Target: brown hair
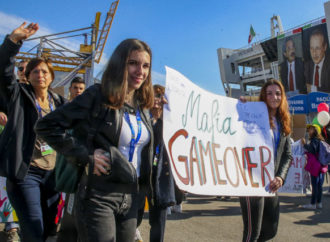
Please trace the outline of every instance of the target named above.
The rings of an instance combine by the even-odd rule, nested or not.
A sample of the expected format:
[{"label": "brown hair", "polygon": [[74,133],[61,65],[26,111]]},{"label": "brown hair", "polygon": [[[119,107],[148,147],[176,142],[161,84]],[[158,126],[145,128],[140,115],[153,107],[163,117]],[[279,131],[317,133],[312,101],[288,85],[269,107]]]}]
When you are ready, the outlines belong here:
[{"label": "brown hair", "polygon": [[151,75],[151,67],[152,53],[150,47],[144,42],[140,40],[136,39],[126,39],[119,44],[114,51],[111,57],[103,74],[101,82],[102,90],[102,94],[106,97],[110,104],[110,108],[118,109],[122,107],[124,103],[125,97],[127,90],[127,75],[128,77],[127,65],[128,59],[133,51],[144,51],[148,53],[150,57],[150,69],[149,74],[147,78],[143,83],[139,89],[135,91],[134,98],[138,101],[141,108],[151,108],[153,105],[154,94],[152,86]]},{"label": "brown hair", "polygon": [[291,133],[291,123],[290,114],[288,109],[288,105],[284,89],[282,83],[274,79],[271,79],[266,82],[262,88],[260,93],[259,100],[265,102],[267,106],[269,114],[269,119],[271,128],[274,128],[275,126],[271,117],[270,116],[269,108],[267,104],[267,95],[266,90],[267,92],[267,87],[271,85],[276,85],[280,88],[281,92],[281,101],[280,105],[277,110],[276,117],[280,120],[281,126],[281,131],[287,135]]},{"label": "brown hair", "polygon": [[157,94],[159,94],[164,95],[165,93],[165,87],[161,85],[157,84],[153,85],[153,87],[155,96]]},{"label": "brown hair", "polygon": [[307,130],[312,129],[314,130],[314,132],[310,138],[310,139],[315,138],[319,139],[320,140],[324,141],[324,139],[322,135],[321,136],[322,130],[322,129],[320,126],[321,133],[318,133],[315,127],[312,125],[313,126],[309,126],[307,129]]},{"label": "brown hair", "polygon": [[53,67],[50,61],[42,58],[32,58],[28,63],[26,67],[25,74],[26,77],[29,82],[29,76],[32,70],[42,63],[45,63],[47,66],[52,77],[52,81],[54,80],[55,76]]}]

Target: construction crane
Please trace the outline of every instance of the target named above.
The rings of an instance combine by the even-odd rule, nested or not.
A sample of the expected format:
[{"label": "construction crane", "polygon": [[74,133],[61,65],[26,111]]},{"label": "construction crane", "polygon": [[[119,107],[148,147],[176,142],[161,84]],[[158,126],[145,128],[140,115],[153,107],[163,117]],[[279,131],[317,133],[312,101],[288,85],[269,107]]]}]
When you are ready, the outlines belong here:
[{"label": "construction crane", "polygon": [[[82,28],[28,39],[24,41],[34,41],[39,40],[37,45],[26,52],[19,52],[15,59],[20,59],[29,60],[33,58],[40,57],[45,58],[51,61],[55,71],[67,73],[61,80],[55,80],[52,85],[53,88],[64,86],[74,78],[78,73],[83,75],[87,86],[91,86],[94,82],[93,76],[94,70],[94,62],[99,63],[108,37],[115,14],[120,0],[116,0],[111,3],[109,11],[108,11],[101,31],[99,31],[99,25],[101,13],[97,11],[94,23],[89,27]],[[80,36],[84,37],[84,43],[80,45],[79,51],[73,50],[59,43],[60,40],[77,37]],[[90,36],[90,41],[88,40]]]}]

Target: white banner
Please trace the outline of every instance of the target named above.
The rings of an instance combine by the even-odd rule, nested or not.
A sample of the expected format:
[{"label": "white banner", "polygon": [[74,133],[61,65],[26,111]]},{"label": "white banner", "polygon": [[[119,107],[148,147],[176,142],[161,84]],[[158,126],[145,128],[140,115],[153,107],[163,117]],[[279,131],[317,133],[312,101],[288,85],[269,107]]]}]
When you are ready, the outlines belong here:
[{"label": "white banner", "polygon": [[11,204],[7,195],[6,188],[6,178],[2,177],[0,177],[0,223],[18,221],[16,214],[14,210],[11,205]]},{"label": "white banner", "polygon": [[306,159],[305,159],[303,147],[300,140],[295,142],[291,145],[293,159],[284,185],[279,191],[279,192],[284,193],[298,193],[302,194],[303,192],[303,183],[304,179],[303,174],[303,170]]},{"label": "white banner", "polygon": [[165,144],[170,158],[172,172],[177,184],[180,189],[191,193],[205,195],[252,196],[273,196],[268,191],[269,181],[274,178],[273,144],[266,105],[262,102],[249,102],[244,104],[235,99],[213,94],[198,87],[181,74],[173,69],[166,67],[166,96],[169,104],[164,107],[164,123],[163,132]]}]

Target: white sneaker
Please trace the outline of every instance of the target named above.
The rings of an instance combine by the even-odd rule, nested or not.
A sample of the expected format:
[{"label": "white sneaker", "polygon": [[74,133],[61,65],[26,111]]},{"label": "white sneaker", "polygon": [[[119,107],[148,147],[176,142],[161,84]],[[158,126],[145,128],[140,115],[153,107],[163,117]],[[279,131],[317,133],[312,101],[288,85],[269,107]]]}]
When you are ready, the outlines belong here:
[{"label": "white sneaker", "polygon": [[143,242],[143,240],[139,230],[138,229],[137,227],[135,237],[135,242]]},{"label": "white sneaker", "polygon": [[304,204],[306,205],[302,205],[301,208],[315,210],[316,208],[316,204]]},{"label": "white sneaker", "polygon": [[177,204],[179,205],[174,205],[172,208],[172,212],[177,213],[182,213],[182,204]]},{"label": "white sneaker", "polygon": [[171,215],[171,207],[167,207],[167,215]]},{"label": "white sneaker", "polygon": [[316,206],[317,209],[322,209],[323,205],[322,207],[322,203],[317,203]]}]

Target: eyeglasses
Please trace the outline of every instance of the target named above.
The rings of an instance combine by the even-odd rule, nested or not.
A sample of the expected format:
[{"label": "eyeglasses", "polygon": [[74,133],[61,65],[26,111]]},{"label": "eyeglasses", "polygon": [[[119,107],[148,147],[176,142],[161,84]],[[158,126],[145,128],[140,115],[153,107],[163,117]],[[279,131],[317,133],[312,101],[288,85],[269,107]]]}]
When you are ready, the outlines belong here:
[{"label": "eyeglasses", "polygon": [[19,69],[18,70],[22,72],[25,68],[21,66],[17,68]]},{"label": "eyeglasses", "polygon": [[153,97],[160,99],[161,99],[165,96],[162,94],[155,94],[155,96]]}]

